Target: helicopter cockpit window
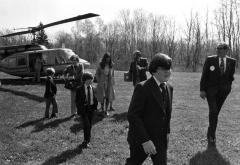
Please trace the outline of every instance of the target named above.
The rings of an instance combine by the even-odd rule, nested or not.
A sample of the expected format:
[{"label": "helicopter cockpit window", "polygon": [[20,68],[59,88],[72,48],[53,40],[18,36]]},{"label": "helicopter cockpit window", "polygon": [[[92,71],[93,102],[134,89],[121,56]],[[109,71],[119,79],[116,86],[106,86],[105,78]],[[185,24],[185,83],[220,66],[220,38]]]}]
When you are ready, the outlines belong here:
[{"label": "helicopter cockpit window", "polygon": [[16,58],[10,58],[9,57],[8,62],[9,67],[15,67],[16,65]]},{"label": "helicopter cockpit window", "polygon": [[10,54],[11,54],[15,52],[15,50],[14,49],[10,49],[5,51]]},{"label": "helicopter cockpit window", "polygon": [[59,54],[60,55],[55,56],[55,64],[62,64],[66,63],[65,59]]},{"label": "helicopter cockpit window", "polygon": [[26,58],[24,57],[19,57],[17,60],[17,65],[19,66],[26,65]]},{"label": "helicopter cockpit window", "polygon": [[17,52],[22,52],[26,50],[23,48],[17,48]]},{"label": "helicopter cockpit window", "polygon": [[46,64],[47,58],[46,54],[43,54],[42,56],[43,64]]},{"label": "helicopter cockpit window", "polygon": [[1,63],[2,65],[7,66],[8,66],[8,60],[9,62],[8,58],[6,58],[2,60]]},{"label": "helicopter cockpit window", "polygon": [[45,52],[42,54],[43,62],[44,64],[51,65],[55,64],[55,59],[54,55],[50,52]]}]

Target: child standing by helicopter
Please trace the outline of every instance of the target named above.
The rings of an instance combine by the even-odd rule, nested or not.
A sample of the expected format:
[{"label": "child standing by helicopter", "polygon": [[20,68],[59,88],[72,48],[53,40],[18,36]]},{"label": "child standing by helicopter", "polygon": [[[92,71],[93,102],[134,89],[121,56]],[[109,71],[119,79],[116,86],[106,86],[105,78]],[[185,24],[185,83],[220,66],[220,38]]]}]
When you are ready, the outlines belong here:
[{"label": "child standing by helicopter", "polygon": [[57,90],[57,89],[56,85],[53,79],[54,73],[55,75],[55,72],[54,68],[47,68],[46,70],[47,76],[45,90],[44,99],[45,97],[46,103],[45,118],[49,118],[49,110],[51,103],[53,107],[52,108],[52,113],[50,118],[58,117],[56,115],[57,112],[58,114],[58,108],[55,96],[56,96]]}]

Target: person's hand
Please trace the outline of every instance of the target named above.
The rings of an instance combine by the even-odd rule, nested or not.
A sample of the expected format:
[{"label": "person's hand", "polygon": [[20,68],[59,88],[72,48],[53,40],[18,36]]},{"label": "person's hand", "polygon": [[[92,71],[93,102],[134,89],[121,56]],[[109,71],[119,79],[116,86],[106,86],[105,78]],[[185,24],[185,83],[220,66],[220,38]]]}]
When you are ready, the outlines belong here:
[{"label": "person's hand", "polygon": [[204,91],[200,91],[200,97],[203,99],[207,98],[206,97],[206,92]]},{"label": "person's hand", "polygon": [[137,69],[140,70],[141,70],[141,68],[138,64],[137,66]]},{"label": "person's hand", "polygon": [[157,153],[156,150],[156,149],[152,141],[150,139],[149,141],[142,143],[143,148],[145,153],[149,155],[155,155]]}]

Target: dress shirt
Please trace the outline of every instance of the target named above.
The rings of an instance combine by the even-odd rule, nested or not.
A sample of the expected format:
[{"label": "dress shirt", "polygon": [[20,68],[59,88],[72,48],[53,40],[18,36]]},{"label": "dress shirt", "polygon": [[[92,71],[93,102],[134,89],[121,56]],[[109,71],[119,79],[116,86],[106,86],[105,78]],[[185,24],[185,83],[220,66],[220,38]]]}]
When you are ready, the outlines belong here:
[{"label": "dress shirt", "polygon": [[[224,73],[226,70],[226,57],[223,58],[224,64]],[[221,63],[221,58],[219,56],[219,68]]]},{"label": "dress shirt", "polygon": [[163,83],[165,83],[166,86],[166,82],[160,82],[154,75],[153,77],[159,88],[162,93],[162,89],[160,88],[160,84]]},{"label": "dress shirt", "polygon": [[[93,92],[91,84],[90,87],[90,105],[93,105],[94,104],[93,99]],[[89,87],[84,84],[85,89],[86,99],[88,98],[88,89],[87,88]],[[87,101],[88,101],[88,100],[87,99]]]}]

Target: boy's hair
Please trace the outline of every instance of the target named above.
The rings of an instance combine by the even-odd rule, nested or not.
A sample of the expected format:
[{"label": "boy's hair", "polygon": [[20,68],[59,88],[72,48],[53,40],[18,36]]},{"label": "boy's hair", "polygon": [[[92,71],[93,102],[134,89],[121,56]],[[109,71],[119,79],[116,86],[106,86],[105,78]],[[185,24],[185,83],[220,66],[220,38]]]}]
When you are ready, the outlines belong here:
[{"label": "boy's hair", "polygon": [[90,72],[84,72],[82,76],[82,81],[85,82],[87,80],[92,80],[94,78],[92,73]]},{"label": "boy's hair", "polygon": [[142,56],[140,51],[139,50],[135,50],[133,54],[134,56],[134,60],[138,60],[136,59],[141,58],[141,56]]},{"label": "boy's hair", "polygon": [[152,59],[149,66],[149,72],[152,74],[156,72],[159,66],[160,67],[164,69],[168,70],[170,69],[172,64],[172,60],[168,55],[161,53],[157,53]]},{"label": "boy's hair", "polygon": [[225,50],[229,50],[230,48],[228,44],[224,42],[220,42],[217,46],[216,49],[218,50],[222,49]]},{"label": "boy's hair", "polygon": [[72,55],[69,59],[72,61],[76,61],[79,62],[79,57],[76,55]]},{"label": "boy's hair", "polygon": [[46,71],[47,75],[51,75],[55,74],[55,69],[51,67],[49,68],[47,68]]}]

